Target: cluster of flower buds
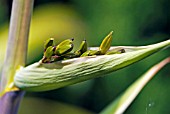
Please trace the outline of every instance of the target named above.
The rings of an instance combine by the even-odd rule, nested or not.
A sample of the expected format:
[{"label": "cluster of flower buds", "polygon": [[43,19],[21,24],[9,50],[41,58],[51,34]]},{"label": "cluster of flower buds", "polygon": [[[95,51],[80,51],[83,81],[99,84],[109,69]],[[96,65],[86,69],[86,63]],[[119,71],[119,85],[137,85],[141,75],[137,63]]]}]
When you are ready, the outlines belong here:
[{"label": "cluster of flower buds", "polygon": [[104,39],[101,44],[98,50],[88,50],[87,44],[86,40],[82,41],[82,42],[79,47],[75,52],[71,52],[73,48],[73,40],[75,39],[68,39],[63,41],[57,45],[54,44],[54,38],[51,38],[46,41],[44,45],[44,55],[42,59],[42,62],[45,63],[49,63],[61,60],[74,58],[79,57],[91,56],[98,55],[112,54],[119,53],[123,53],[124,51],[124,49],[120,49],[112,51],[108,51],[111,45],[112,40],[112,36],[113,32],[112,30]]}]

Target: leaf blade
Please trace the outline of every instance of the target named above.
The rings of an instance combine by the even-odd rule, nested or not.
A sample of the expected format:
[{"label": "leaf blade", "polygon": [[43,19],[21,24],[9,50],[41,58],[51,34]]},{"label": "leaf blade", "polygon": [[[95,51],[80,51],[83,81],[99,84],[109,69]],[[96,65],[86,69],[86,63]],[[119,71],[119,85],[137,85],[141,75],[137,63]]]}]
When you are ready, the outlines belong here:
[{"label": "leaf blade", "polygon": [[124,113],[124,112],[129,106],[140,92],[145,86],[155,75],[158,71],[162,69],[166,64],[170,63],[170,57],[168,58],[167,58],[151,68],[143,75],[129,87],[128,88],[127,90],[114,101],[102,111],[101,112],[100,114],[120,114]]}]

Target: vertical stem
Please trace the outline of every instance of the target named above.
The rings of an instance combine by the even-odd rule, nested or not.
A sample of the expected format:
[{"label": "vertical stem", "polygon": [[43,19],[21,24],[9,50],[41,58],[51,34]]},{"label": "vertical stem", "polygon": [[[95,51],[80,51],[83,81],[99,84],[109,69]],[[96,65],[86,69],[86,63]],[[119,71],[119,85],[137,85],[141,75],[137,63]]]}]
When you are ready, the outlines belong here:
[{"label": "vertical stem", "polygon": [[25,92],[23,91],[10,91],[12,92],[8,92],[3,95],[0,99],[0,114],[17,114],[20,102],[22,100],[22,96],[23,97]]},{"label": "vertical stem", "polygon": [[16,88],[13,84],[14,75],[16,70],[19,66],[25,66],[26,57],[27,52],[28,38],[29,33],[30,23],[34,0],[13,0],[12,11],[11,16],[9,33],[8,44],[5,60],[1,76],[0,89],[0,93],[2,96],[0,96],[0,114],[17,114],[19,105],[22,98],[25,92],[24,91],[20,91],[17,87]]},{"label": "vertical stem", "polygon": [[27,49],[28,41],[29,28],[30,26],[31,15],[33,7],[33,1],[35,0],[13,0],[12,12],[11,17],[10,25],[9,34],[8,44],[7,51],[3,68],[1,78],[0,92],[4,91],[4,89],[8,87],[11,82],[13,82],[13,78],[15,71],[19,66],[23,66],[25,65]]}]

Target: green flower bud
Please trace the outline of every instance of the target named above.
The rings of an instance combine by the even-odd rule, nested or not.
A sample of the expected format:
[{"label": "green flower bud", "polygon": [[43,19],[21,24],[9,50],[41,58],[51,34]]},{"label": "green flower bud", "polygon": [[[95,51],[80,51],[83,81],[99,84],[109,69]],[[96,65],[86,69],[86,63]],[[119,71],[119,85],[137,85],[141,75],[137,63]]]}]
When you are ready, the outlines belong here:
[{"label": "green flower bud", "polygon": [[44,53],[44,56],[42,60],[43,63],[50,62],[50,60],[52,56],[54,53],[54,47],[53,46],[49,46]]},{"label": "green flower bud", "polygon": [[107,52],[106,55],[117,54],[125,53],[125,49],[121,48],[116,48],[112,50]]},{"label": "green flower bud", "polygon": [[44,53],[44,56],[47,58],[51,58],[51,57],[54,53],[54,47],[50,46],[49,46]]},{"label": "green flower bud", "polygon": [[102,53],[100,54],[105,54],[109,49],[111,45],[112,37],[113,31],[111,31],[104,39],[101,44],[99,48],[99,51]]},{"label": "green flower bud", "polygon": [[54,46],[54,38],[50,38],[46,40],[44,44],[44,50],[45,50],[50,46]]},{"label": "green flower bud", "polygon": [[99,55],[100,53],[100,51],[96,50],[89,50],[85,52],[81,55],[81,57],[88,56]]},{"label": "green flower bud", "polygon": [[54,53],[57,55],[61,55],[65,54],[69,52],[73,49],[73,40],[75,39],[68,39],[63,41],[58,45],[57,45]]},{"label": "green flower bud", "polygon": [[74,53],[68,53],[60,56],[65,59],[69,59],[77,57],[78,56]]},{"label": "green flower bud", "polygon": [[80,55],[87,51],[87,43],[85,39],[84,41],[81,42],[83,43],[81,43],[79,48],[76,52],[75,50],[75,54],[76,56],[80,56]]}]

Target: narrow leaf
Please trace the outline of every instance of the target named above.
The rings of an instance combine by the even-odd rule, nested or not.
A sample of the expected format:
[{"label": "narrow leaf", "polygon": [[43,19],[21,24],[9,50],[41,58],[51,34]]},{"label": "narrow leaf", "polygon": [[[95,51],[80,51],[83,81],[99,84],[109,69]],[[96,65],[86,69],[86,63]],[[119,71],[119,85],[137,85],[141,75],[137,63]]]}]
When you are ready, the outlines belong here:
[{"label": "narrow leaf", "polygon": [[[103,75],[104,74],[109,73],[127,66],[140,60],[164,48],[170,46],[170,40],[168,40],[163,42],[151,45],[139,47],[129,47],[123,46],[124,50],[125,48],[125,53],[119,54],[107,55],[95,56],[83,57],[66,60],[60,61],[53,63],[44,63],[44,64],[40,62],[35,63],[27,67],[21,69],[17,71],[14,80],[15,85],[21,89],[29,91],[43,91],[50,90],[62,87],[76,83],[95,78]],[[112,47],[115,48],[117,47]]]},{"label": "narrow leaf", "polygon": [[124,112],[128,107],[134,100],[136,97],[141,91],[144,87],[155,75],[160,69],[168,63],[170,63],[170,57],[166,59],[154,66],[149,70],[142,76],[130,86],[127,90],[112,103],[101,112],[101,114],[123,114]]}]

